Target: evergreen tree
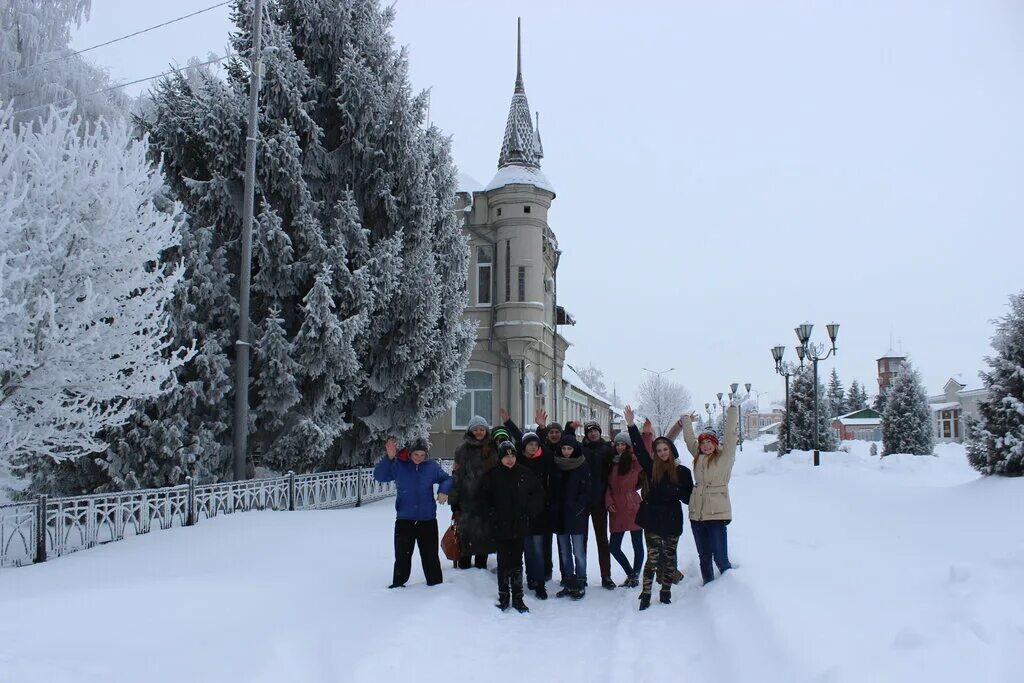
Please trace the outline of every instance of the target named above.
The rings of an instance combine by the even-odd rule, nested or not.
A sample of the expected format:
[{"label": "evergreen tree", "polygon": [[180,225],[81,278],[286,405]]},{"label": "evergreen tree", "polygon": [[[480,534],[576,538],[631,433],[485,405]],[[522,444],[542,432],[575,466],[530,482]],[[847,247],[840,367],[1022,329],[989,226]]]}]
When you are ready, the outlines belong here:
[{"label": "evergreen tree", "polygon": [[919,374],[908,359],[886,393],[885,408],[882,420],[883,455],[898,453],[921,455],[929,455],[933,452],[934,438],[931,412],[923,385]]},{"label": "evergreen tree", "polygon": [[837,371],[833,367],[826,395],[829,412],[830,417],[836,417],[847,413],[847,405],[845,395],[845,391],[839,378]]},{"label": "evergreen tree", "polygon": [[109,121],[123,119],[129,100],[116,90],[93,94],[109,86],[109,78],[105,72],[78,55],[73,55],[69,46],[72,29],[81,26],[88,16],[92,0],[3,0],[0,10],[0,107],[12,108],[11,119],[17,129],[18,124],[29,121],[41,121],[49,114],[49,105],[56,103],[58,108],[67,108],[73,101],[78,115],[89,121],[96,121],[101,115]]},{"label": "evergreen tree", "polygon": [[[384,437],[425,435],[430,420],[458,398],[473,341],[473,326],[463,319],[469,250],[452,207],[456,183],[448,141],[437,129],[424,127],[426,95],[410,90],[406,52],[395,48],[389,32],[395,10],[380,8],[378,0],[270,0],[263,30],[265,80],[261,88],[251,310],[253,330],[257,332],[249,445],[256,461],[277,470],[309,471],[367,459]],[[241,59],[228,63],[226,84],[203,69],[172,76],[158,84],[148,129],[172,185],[188,209],[196,238],[183,247],[188,276],[179,315],[180,333],[199,340],[206,361],[182,372],[179,395],[149,406],[132,442],[144,447],[138,457],[119,449],[120,469],[138,470],[124,458],[143,457],[169,476],[179,476],[182,448],[199,455],[210,478],[224,476],[230,463],[232,394],[230,362],[236,329],[238,253],[248,71]],[[251,4],[240,0],[233,9],[235,51],[244,58],[250,53]],[[186,445],[163,437],[171,424],[174,434],[202,434],[202,441]],[[197,296],[206,310],[189,309]]]},{"label": "evergreen tree", "polygon": [[885,390],[881,390],[875,396],[872,406],[874,410],[884,415],[887,403],[887,395],[891,388],[891,384],[890,387]]},{"label": "evergreen tree", "polygon": [[866,392],[856,379],[851,384],[847,393],[846,404],[845,409],[847,413],[862,410],[868,407],[868,398]]},{"label": "evergreen tree", "polygon": [[[813,450],[815,433],[814,410],[814,390],[813,371],[809,366],[797,371],[791,380],[789,416],[789,432],[786,427],[787,421],[784,414],[780,432],[780,452],[790,449],[801,450]],[[825,388],[819,381],[818,388],[819,406],[817,428],[820,451],[834,451],[838,446],[837,435],[831,425]]]},{"label": "evergreen tree", "polygon": [[980,420],[969,422],[968,460],[974,468],[985,475],[1024,476],[1024,291],[1010,296],[1010,312],[997,322],[996,332],[991,341],[997,355],[986,357],[990,370],[980,375],[988,392],[988,398],[979,404]]}]

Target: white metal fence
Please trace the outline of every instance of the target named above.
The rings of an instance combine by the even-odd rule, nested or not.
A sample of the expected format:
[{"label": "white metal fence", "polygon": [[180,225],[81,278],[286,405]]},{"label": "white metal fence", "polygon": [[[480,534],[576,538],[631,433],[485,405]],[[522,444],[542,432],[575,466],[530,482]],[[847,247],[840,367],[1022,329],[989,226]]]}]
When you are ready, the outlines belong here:
[{"label": "white metal fence", "polygon": [[[0,567],[14,567],[37,562],[159,529],[194,525],[204,518],[255,510],[287,511],[351,507],[394,495],[394,483],[379,483],[372,477],[372,467],[298,476],[292,473],[280,477],[204,485],[186,484],[180,486],[71,497],[49,498],[44,495],[31,502],[0,505]],[[440,461],[446,471],[451,472],[451,460]]]}]

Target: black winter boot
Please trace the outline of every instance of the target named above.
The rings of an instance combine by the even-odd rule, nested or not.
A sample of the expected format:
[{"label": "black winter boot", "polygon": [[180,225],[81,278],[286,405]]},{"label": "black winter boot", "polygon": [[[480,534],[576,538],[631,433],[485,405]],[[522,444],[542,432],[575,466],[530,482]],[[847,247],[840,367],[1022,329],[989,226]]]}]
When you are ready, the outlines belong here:
[{"label": "black winter boot", "polygon": [[541,600],[545,600],[548,598],[548,594],[546,590],[546,586],[542,583],[538,583],[535,588],[535,594],[537,598]]},{"label": "black winter boot", "polygon": [[501,610],[504,611],[508,609],[510,605],[510,594],[507,592],[500,592],[498,602],[496,606]]},{"label": "black winter boot", "polygon": [[608,590],[613,590],[617,587],[613,580],[609,577],[603,577],[602,580],[602,587]]},{"label": "black winter boot", "polygon": [[649,608],[651,603],[651,593],[642,592],[639,597],[640,601],[639,610],[641,611],[645,610]]},{"label": "black winter boot", "polygon": [[575,579],[567,577],[562,579],[562,587],[556,594],[556,598],[569,597],[573,594],[575,585]]},{"label": "black winter boot", "polygon": [[661,603],[666,604],[671,604],[671,588],[668,586],[663,586],[660,592],[659,599]]},{"label": "black winter boot", "polygon": [[579,600],[585,597],[586,589],[586,583],[584,579],[577,578],[573,589],[570,596],[573,600]]},{"label": "black winter boot", "polygon": [[522,595],[518,595],[513,598],[512,603],[513,608],[517,610],[520,613],[527,613],[530,611],[524,602]]}]

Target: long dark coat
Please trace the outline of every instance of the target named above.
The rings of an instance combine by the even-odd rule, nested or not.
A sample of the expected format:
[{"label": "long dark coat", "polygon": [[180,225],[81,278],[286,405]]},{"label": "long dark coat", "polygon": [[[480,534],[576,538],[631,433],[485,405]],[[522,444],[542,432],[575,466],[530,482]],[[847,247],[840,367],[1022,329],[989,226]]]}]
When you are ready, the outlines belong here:
[{"label": "long dark coat", "polygon": [[468,432],[463,442],[455,451],[452,474],[453,484],[449,500],[452,509],[460,515],[458,526],[459,531],[460,551],[462,555],[480,555],[496,552],[496,544],[489,524],[487,508],[480,496],[480,485],[485,473],[499,464],[489,435],[482,441],[478,441]]},{"label": "long dark coat", "polygon": [[544,494],[539,482],[532,472],[524,466],[517,463],[512,469],[501,465],[486,472],[483,477],[480,490],[481,498],[488,510],[494,537],[499,540],[520,539],[529,534],[531,519],[540,514],[544,506]]}]

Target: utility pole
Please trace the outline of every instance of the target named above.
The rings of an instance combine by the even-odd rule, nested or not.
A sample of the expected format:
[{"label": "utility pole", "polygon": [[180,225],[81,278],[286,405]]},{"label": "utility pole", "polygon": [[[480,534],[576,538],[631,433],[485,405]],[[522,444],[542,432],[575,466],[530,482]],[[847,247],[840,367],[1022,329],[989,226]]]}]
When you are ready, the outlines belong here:
[{"label": "utility pole", "polygon": [[245,154],[245,171],[241,236],[238,337],[235,345],[236,365],[234,431],[234,461],[233,474],[236,481],[246,479],[247,434],[249,411],[249,367],[250,353],[249,330],[251,266],[256,158],[256,138],[258,130],[258,101],[261,77],[261,33],[263,0],[253,0],[252,49],[250,60],[249,109]]}]

